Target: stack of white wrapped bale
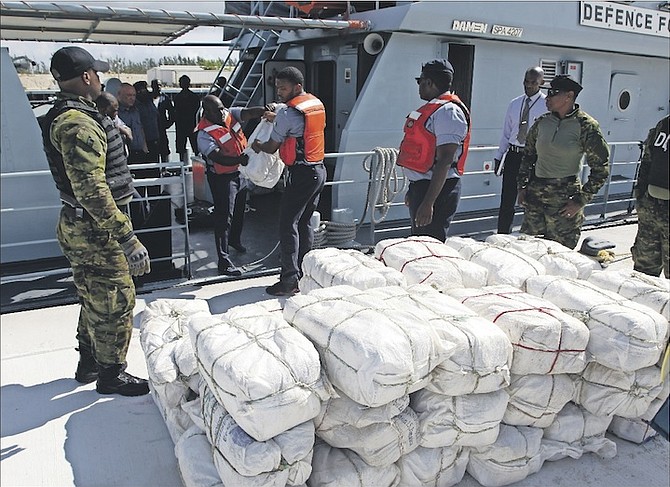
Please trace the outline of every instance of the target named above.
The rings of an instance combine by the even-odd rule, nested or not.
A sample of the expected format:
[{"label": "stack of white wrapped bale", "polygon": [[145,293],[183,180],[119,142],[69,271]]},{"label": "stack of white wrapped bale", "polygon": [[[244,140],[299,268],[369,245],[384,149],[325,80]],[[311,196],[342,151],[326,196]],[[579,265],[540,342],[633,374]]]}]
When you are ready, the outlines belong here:
[{"label": "stack of white wrapped bale", "polygon": [[399,270],[405,277],[408,284],[427,284],[439,290],[443,290],[455,287],[481,287],[487,283],[487,271],[482,267],[463,259],[458,253],[432,237],[422,236],[403,239],[391,239],[380,241],[375,247],[375,257],[387,266]]},{"label": "stack of white wrapped bale", "polygon": [[560,410],[572,399],[574,392],[573,380],[568,374],[582,373],[586,365],[586,349],[590,332],[582,322],[564,313],[549,301],[531,295],[510,286],[499,285],[475,289],[450,290],[449,294],[479,314],[495,323],[511,341],[514,352],[511,369],[512,373],[511,382],[506,390],[510,398],[503,420],[507,425],[545,427],[550,425]]},{"label": "stack of white wrapped bale", "polygon": [[176,443],[184,432],[193,424],[182,406],[197,394],[198,374],[196,359],[192,349],[186,325],[189,318],[196,315],[209,315],[209,308],[207,302],[203,300],[169,299],[158,299],[147,304],[140,321],[140,342],[146,358],[150,387],[153,392],[153,397],[165,421],[172,439]]},{"label": "stack of white wrapped bale", "polygon": [[[664,316],[665,320],[670,319],[670,280],[664,278],[651,276],[635,271],[600,271],[592,273],[588,280],[599,287],[614,292],[639,304],[644,305]],[[658,433],[649,426],[648,422],[653,418],[663,404],[669,393],[668,378],[666,377],[661,392],[652,402],[647,410],[639,418],[622,417],[615,414],[609,427],[609,431],[622,438],[640,444]],[[660,375],[660,362],[657,370]]]},{"label": "stack of white wrapped bale", "polygon": [[[292,297],[285,302],[284,318],[310,338],[320,353],[323,367],[331,383],[337,388],[339,397],[325,403],[316,422],[316,435],[329,445],[315,449],[313,472],[308,485],[324,485],[319,483],[337,473],[342,478],[358,479],[357,469],[365,465],[364,472],[372,472],[375,468],[378,476],[392,483],[385,483],[380,480],[369,485],[398,485],[398,468],[394,462],[418,447],[420,438],[418,416],[409,406],[408,394],[424,387],[431,379],[433,370],[452,353],[453,345],[443,339],[431,323],[433,316],[417,305],[408,304],[403,310],[389,308],[385,291],[390,289],[407,295],[403,289],[395,287],[362,291],[348,286],[335,286]],[[342,457],[350,459],[340,466],[339,473],[321,459]],[[351,452],[337,452],[335,448],[348,448]],[[338,485],[359,485],[355,483],[338,482]]]},{"label": "stack of white wrapped bale", "polygon": [[362,290],[375,287],[394,286],[406,286],[405,278],[401,273],[394,269],[387,267],[382,263],[356,250],[345,250],[333,248],[311,250],[305,257],[302,264],[303,276],[300,280],[299,287],[302,293],[307,293],[315,289],[340,285],[348,285]]},{"label": "stack of white wrapped bale", "polygon": [[311,455],[314,439],[312,419],[317,416],[321,408],[321,400],[329,397],[322,379],[318,353],[306,338],[282,319],[279,311],[267,311],[273,306],[259,303],[232,308],[222,315],[193,317],[188,323],[189,332],[203,382],[201,388],[202,420],[205,431],[213,447],[214,463],[224,485],[257,486],[303,485],[311,471]]},{"label": "stack of white wrapped bale", "polygon": [[[446,245],[458,251],[461,256],[467,260],[478,264],[487,269],[488,273],[487,285],[506,284],[520,288],[528,278],[546,274],[545,266],[535,259],[512,248],[504,248],[478,241],[471,238],[450,237],[445,240]],[[463,286],[467,287],[481,287],[479,286]]]},{"label": "stack of white wrapped bale", "polygon": [[507,403],[507,394],[502,390],[509,382],[509,366],[512,355],[512,349],[506,336],[488,320],[482,318],[450,297],[440,293],[428,286],[418,285],[405,290],[397,288],[383,288],[371,290],[371,294],[383,300],[387,309],[396,310],[419,308],[444,342],[456,345],[453,354],[434,369],[430,383],[423,389],[411,395],[411,407],[418,413],[421,431],[421,446],[431,448],[474,446],[489,444],[494,441]]},{"label": "stack of white wrapped bale", "polygon": [[664,278],[651,276],[635,271],[600,271],[592,273],[588,280],[590,282],[601,288],[615,292],[626,298],[639,304],[645,305],[664,316],[666,319],[670,320],[670,280]]},{"label": "stack of white wrapped bale", "polygon": [[626,299],[615,293],[604,290],[586,281],[552,276],[540,276],[526,280],[526,289],[529,293],[548,299],[568,313],[581,318],[590,329],[588,349],[595,361],[590,363],[578,379],[574,401],[596,416],[608,416],[617,415],[634,419],[645,413],[662,388],[660,375],[655,365],[665,347],[668,322],[664,317],[649,308]]},{"label": "stack of white wrapped bale", "polygon": [[534,258],[544,265],[547,274],[584,279],[588,279],[592,272],[601,268],[598,262],[582,254],[559,243],[551,240],[525,235],[494,234],[486,238],[486,243],[503,248],[512,248],[527,256]]}]

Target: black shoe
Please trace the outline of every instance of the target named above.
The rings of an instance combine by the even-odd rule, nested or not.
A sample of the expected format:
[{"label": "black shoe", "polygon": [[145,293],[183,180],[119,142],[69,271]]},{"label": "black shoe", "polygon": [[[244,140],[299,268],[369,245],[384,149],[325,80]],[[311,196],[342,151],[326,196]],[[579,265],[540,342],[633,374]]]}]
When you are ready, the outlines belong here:
[{"label": "black shoe", "polygon": [[266,293],[275,296],[291,296],[299,292],[297,283],[287,283],[280,280],[280,281],[271,286],[270,286],[265,289]]},{"label": "black shoe", "polygon": [[149,389],[147,380],[135,377],[129,374],[124,371],[125,364],[118,364],[110,366],[99,366],[99,374],[96,386],[96,391],[101,394],[118,394],[124,396],[141,396],[149,393]]},{"label": "black shoe", "polygon": [[98,376],[98,366],[90,350],[90,349],[81,346],[75,349],[80,352],[80,357],[75,374],[75,380],[82,384],[88,384],[97,380]]},{"label": "black shoe", "polygon": [[224,262],[219,262],[218,267],[218,271],[219,275],[223,275],[235,277],[238,277],[242,275],[242,271],[233,264]]},{"label": "black shoe", "polygon": [[245,246],[244,246],[240,243],[235,243],[229,242],[229,246],[236,250],[237,252],[242,253],[246,253],[247,250]]}]

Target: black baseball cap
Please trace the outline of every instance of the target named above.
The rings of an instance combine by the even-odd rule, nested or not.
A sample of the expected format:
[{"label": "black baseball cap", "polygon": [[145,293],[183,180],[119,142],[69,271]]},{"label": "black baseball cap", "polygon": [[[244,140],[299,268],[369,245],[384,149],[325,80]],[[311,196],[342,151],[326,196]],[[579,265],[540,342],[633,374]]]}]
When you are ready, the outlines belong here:
[{"label": "black baseball cap", "polygon": [[572,91],[577,95],[582,91],[583,87],[569,75],[562,74],[554,77],[550,84],[550,89],[557,90],[566,92],[568,91]]},{"label": "black baseball cap", "polygon": [[422,65],[422,72],[442,73],[444,74],[449,73],[453,75],[454,73],[454,68],[448,60],[444,59],[434,59]]},{"label": "black baseball cap", "polygon": [[110,68],[109,64],[104,61],[96,60],[89,52],[82,48],[75,46],[68,46],[62,48],[55,52],[51,60],[50,71],[54,78],[58,81],[66,81],[79,76],[87,70],[92,69],[98,72],[108,72]]}]

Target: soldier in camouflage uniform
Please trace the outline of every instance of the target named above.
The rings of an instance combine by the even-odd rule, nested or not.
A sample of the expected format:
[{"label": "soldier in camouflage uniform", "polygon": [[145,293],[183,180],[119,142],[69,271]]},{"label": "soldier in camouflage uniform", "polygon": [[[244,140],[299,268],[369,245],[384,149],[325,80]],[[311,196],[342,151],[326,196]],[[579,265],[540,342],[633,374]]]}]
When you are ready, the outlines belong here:
[{"label": "soldier in camouflage uniform", "polygon": [[135,290],[131,275],[141,275],[150,271],[148,252],[134,233],[129,218],[119,209],[132,198],[133,188],[120,135],[110,118],[100,115],[93,101],[102,93],[98,72],[108,72],[109,64],[94,59],[85,49],[69,46],[56,51],[51,61],[51,71],[60,88],[55,105],[40,121],[47,158],[63,204],[57,227],[57,235],[62,251],[70,263],[81,306],[77,334],[80,356],[75,379],[83,384],[97,380],[96,389],[101,394],[116,393],[127,396],[143,395],[149,392],[147,381],[125,373],[126,357],[132,331]]},{"label": "soldier in camouflage uniform", "polygon": [[[518,176],[518,203],[525,208],[521,233],[539,236],[555,241],[574,249],[579,241],[584,217],[583,210],[606,181],[609,173],[609,150],[597,121],[579,108],[575,101],[583,87],[567,75],[559,75],[553,79],[545,101],[549,112],[539,118],[529,131]],[[591,169],[588,180],[582,187],[580,178],[582,155]]]},{"label": "soldier in camouflage uniform", "polygon": [[638,230],[634,244],[631,250],[635,270],[658,277],[662,270],[666,278],[670,278],[669,261],[669,168],[668,147],[670,116],[665,116],[649,133],[645,141],[643,154],[640,165],[635,191],[638,220]]}]

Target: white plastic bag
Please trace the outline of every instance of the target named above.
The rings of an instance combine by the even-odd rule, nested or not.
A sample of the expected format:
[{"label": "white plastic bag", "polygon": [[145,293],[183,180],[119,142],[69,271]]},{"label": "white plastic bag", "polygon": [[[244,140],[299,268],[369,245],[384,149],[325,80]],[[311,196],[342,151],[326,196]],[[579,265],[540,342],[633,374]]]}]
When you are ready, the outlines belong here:
[{"label": "white plastic bag", "polygon": [[255,185],[267,188],[272,188],[276,185],[280,178],[284,169],[284,165],[279,156],[278,151],[272,154],[268,154],[263,152],[255,153],[251,148],[251,143],[257,139],[261,142],[265,142],[269,139],[273,129],[273,124],[263,118],[249,138],[249,145],[243,152],[248,155],[248,165],[239,167],[241,175],[249,180]]}]

